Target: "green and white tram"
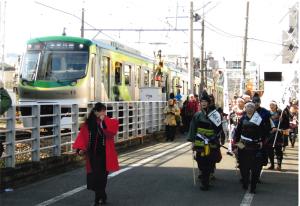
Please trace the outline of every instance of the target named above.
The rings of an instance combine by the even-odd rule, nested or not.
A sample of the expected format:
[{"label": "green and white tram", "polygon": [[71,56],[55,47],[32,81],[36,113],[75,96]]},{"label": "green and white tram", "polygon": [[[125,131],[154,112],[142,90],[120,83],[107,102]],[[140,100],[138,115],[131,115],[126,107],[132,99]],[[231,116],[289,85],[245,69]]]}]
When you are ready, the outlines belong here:
[{"label": "green and white tram", "polygon": [[154,60],[141,55],[141,53],[135,50],[114,42],[94,41],[82,38],[62,36],[51,36],[32,39],[27,42],[27,51],[23,59],[20,75],[20,80],[18,89],[20,102],[33,101],[41,102],[48,101],[73,103],[87,103],[93,101],[124,101],[139,100],[139,88],[144,87],[157,86],[157,83],[152,81],[153,70],[155,69]]}]

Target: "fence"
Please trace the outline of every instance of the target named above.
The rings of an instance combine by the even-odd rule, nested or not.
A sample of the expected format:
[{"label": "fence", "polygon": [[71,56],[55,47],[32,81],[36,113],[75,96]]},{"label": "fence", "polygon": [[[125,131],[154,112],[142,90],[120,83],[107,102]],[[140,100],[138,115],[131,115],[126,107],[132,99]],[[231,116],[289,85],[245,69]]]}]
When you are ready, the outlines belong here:
[{"label": "fence", "polygon": [[[6,115],[0,118],[0,141],[2,141],[5,149],[1,159],[2,167],[13,167],[17,164],[30,161],[40,161],[41,158],[45,158],[53,156],[59,156],[63,153],[67,153],[72,151],[72,144],[77,136],[80,125],[84,120],[93,107],[92,103],[84,106],[74,104],[70,105],[54,104],[33,104],[12,106],[7,112]],[[108,116],[118,118],[120,127],[118,134],[115,138],[115,142],[121,142],[144,136],[148,133],[162,130],[164,117],[163,112],[166,102],[162,101],[158,102],[145,102],[138,101],[134,102],[105,102]]]}]

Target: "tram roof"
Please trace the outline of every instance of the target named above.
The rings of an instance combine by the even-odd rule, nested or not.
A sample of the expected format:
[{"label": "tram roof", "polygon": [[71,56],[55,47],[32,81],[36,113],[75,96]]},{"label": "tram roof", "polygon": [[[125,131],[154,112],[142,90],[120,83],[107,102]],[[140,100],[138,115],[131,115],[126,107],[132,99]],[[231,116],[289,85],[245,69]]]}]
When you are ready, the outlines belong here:
[{"label": "tram roof", "polygon": [[70,42],[81,43],[90,46],[93,42],[91,40],[83,38],[78,37],[66,36],[47,36],[43,37],[39,37],[28,40],[27,43],[28,44],[43,42],[52,41],[65,41]]},{"label": "tram roof", "polygon": [[135,49],[122,44],[118,42],[106,40],[102,40],[102,39],[100,40],[93,40],[93,43],[99,46],[100,47],[111,50],[116,52],[120,52],[129,55],[134,56],[140,58],[142,58],[149,61],[154,61],[154,59],[152,59],[141,54],[141,52]]},{"label": "tram roof", "polygon": [[153,61],[155,60],[151,58],[141,54],[141,52],[135,49],[129,47],[117,42],[106,40],[91,40],[79,37],[67,36],[44,36],[46,37],[41,37],[33,38],[27,41],[27,44],[32,44],[41,42],[54,41],[61,41],[70,42],[81,43],[89,46],[93,44],[94,44],[103,48],[111,50],[116,52],[120,52],[129,55],[144,59],[148,61]]}]

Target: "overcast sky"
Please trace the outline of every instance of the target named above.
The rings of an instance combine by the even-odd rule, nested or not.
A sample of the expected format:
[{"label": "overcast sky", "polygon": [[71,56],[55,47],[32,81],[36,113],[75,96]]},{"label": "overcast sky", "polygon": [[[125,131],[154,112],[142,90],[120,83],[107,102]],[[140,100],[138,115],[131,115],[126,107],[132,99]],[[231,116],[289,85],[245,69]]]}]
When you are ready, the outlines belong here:
[{"label": "overcast sky", "polygon": [[[22,53],[25,48],[25,44],[28,39],[40,36],[55,35],[61,35],[65,26],[67,35],[80,36],[80,20],[73,16],[81,17],[81,8],[85,7],[85,21],[99,29],[121,29],[127,28],[140,29],[179,28],[188,28],[189,23],[187,18],[178,18],[176,23],[175,16],[184,17],[189,15],[190,1],[182,0],[112,0],[106,1],[94,0],[7,0],[5,14],[5,44],[6,52]],[[203,1],[194,1],[194,9],[196,10],[207,4],[204,9],[206,25],[205,32],[205,51],[210,51],[218,58],[242,60],[243,37],[245,29],[246,0],[231,0]],[[283,29],[288,29],[288,16],[285,16],[290,8],[295,4],[296,0],[251,0],[250,4],[249,17],[249,37],[261,40],[273,42],[274,44],[251,40],[248,41],[248,59],[259,63],[263,61],[277,61],[282,58],[275,58],[281,51],[281,37]],[[162,49],[163,54],[175,54],[187,56],[188,52],[188,32],[104,32],[105,34],[100,33],[96,38],[103,39],[113,39],[122,43],[151,54],[153,50]],[[195,56],[200,56],[201,32],[194,32],[194,48]],[[85,31],[85,38],[92,38],[98,33],[94,31]],[[72,15],[66,14],[41,5],[36,2],[44,4],[66,12]],[[1,14],[3,23],[4,5],[4,0],[1,0]],[[193,28],[200,28],[200,22],[195,22]],[[152,45],[157,42],[164,43],[166,45]],[[196,11],[202,16],[203,9]],[[86,24],[84,28],[92,28]]]}]

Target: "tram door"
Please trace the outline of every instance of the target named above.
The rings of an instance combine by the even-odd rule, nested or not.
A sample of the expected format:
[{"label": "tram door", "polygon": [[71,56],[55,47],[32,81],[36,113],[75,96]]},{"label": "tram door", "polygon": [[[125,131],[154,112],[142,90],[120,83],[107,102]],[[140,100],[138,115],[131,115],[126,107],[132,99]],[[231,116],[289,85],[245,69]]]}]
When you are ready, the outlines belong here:
[{"label": "tram door", "polygon": [[110,87],[111,81],[111,63],[110,58],[106,56],[102,56],[101,61],[101,89],[101,100],[102,100],[106,101],[111,99],[111,85]]},{"label": "tram door", "polygon": [[124,79],[125,87],[126,89],[121,92],[123,92],[123,96],[124,100],[128,101],[133,100],[134,96],[133,94],[134,92],[134,84],[135,86],[133,75],[133,66],[129,64],[125,63],[124,66]]},{"label": "tram door", "polygon": [[140,90],[141,84],[141,70],[142,72],[141,66],[137,66],[135,67],[134,78],[134,83],[133,100],[137,101],[138,100],[140,99],[139,88]]},{"label": "tram door", "polygon": [[95,99],[95,56],[94,54],[91,58],[91,76],[89,85],[90,95],[89,99],[90,101],[94,101]]}]

